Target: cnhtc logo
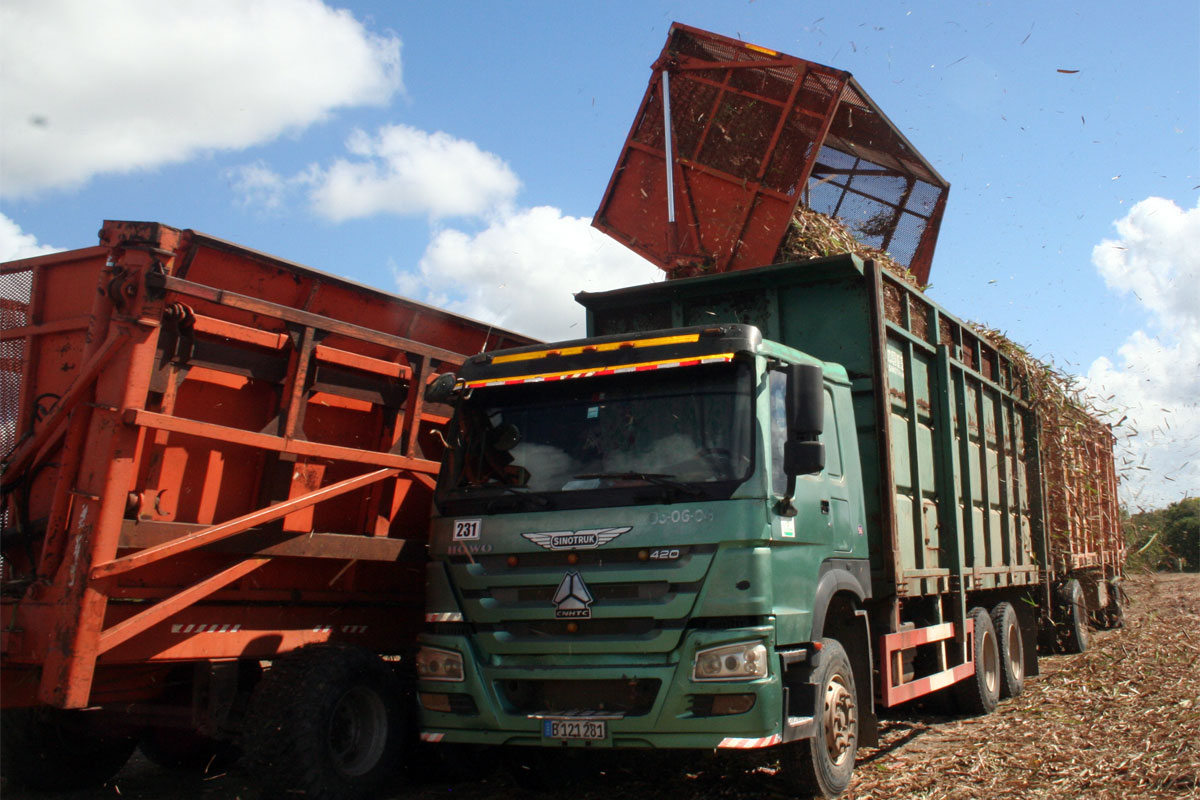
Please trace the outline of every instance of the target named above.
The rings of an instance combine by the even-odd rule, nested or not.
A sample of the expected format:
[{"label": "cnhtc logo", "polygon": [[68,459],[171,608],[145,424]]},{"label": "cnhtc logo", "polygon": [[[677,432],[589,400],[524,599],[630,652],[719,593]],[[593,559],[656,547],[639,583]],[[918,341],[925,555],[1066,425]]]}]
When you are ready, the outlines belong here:
[{"label": "cnhtc logo", "polygon": [[565,619],[578,619],[591,618],[590,608],[593,598],[584,581],[578,572],[568,572],[564,576],[555,593],[553,601],[556,606],[555,617]]},{"label": "cnhtc logo", "polygon": [[592,529],[576,531],[562,531],[539,533],[522,533],[523,537],[543,548],[554,551],[584,549],[594,549],[610,542],[619,536],[631,530],[631,526],[610,528]]}]

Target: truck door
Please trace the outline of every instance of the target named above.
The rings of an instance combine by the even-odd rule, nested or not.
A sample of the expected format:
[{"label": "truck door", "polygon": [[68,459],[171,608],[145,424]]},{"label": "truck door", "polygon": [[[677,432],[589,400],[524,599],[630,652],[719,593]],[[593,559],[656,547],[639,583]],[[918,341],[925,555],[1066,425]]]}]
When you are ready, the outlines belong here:
[{"label": "truck door", "polygon": [[[836,406],[830,388],[826,387],[824,393],[824,429],[819,440],[825,444],[826,457],[825,468],[819,475],[799,476],[797,483],[797,497],[816,498],[814,508],[810,499],[800,500],[797,517],[781,520],[779,534],[781,539],[794,539],[815,544],[829,544],[835,551],[848,553],[852,551],[851,516],[848,487],[844,472]],[[772,491],[776,497],[782,497],[786,491],[787,482],[783,467],[783,452],[787,434],[785,406],[787,374],[780,369],[769,372]]]}]

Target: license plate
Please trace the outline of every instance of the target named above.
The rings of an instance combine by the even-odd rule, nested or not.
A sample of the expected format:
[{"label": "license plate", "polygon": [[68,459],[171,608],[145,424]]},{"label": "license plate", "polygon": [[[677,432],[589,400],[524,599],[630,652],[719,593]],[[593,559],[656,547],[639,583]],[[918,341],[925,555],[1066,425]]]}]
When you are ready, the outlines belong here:
[{"label": "license plate", "polygon": [[543,719],[543,738],[566,740],[601,740],[606,738],[607,732],[606,720],[576,719]]}]

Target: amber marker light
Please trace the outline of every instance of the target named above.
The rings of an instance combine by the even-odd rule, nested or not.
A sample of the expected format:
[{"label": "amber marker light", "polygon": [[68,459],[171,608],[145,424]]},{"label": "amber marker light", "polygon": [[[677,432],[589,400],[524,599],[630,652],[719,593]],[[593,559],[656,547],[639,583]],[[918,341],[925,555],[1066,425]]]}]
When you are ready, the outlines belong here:
[{"label": "amber marker light", "polygon": [[577,553],[572,552],[567,555],[567,563],[571,565],[576,565],[579,561],[579,557]]},{"label": "amber marker light", "polygon": [[641,561],[648,561],[650,554],[648,550],[644,549],[638,551],[637,558]]},{"label": "amber marker light", "polygon": [[572,634],[577,633],[579,629],[578,623],[574,622],[568,622],[566,625],[566,631]]},{"label": "amber marker light", "polygon": [[519,560],[518,556],[514,554],[515,555],[509,555],[506,560],[507,566],[511,568],[516,568],[519,564]]}]

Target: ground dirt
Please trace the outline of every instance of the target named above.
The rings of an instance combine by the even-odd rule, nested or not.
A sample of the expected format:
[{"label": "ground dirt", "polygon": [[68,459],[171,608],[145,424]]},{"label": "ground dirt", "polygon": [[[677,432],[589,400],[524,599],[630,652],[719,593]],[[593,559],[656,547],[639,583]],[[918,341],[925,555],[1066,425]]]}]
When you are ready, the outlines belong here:
[{"label": "ground dirt", "polygon": [[[1095,633],[1090,650],[1082,655],[1042,657],[1040,675],[1028,678],[1024,693],[986,717],[920,716],[913,712],[883,720],[881,747],[860,750],[855,779],[846,797],[856,800],[979,800],[1029,798],[1120,800],[1139,798],[1200,798],[1200,574],[1135,576],[1127,582],[1130,601],[1124,629]],[[779,779],[775,752],[765,751],[754,758],[664,757],[657,754],[622,753],[619,761],[580,761],[554,757],[513,770],[510,753],[457,753],[428,769],[419,781],[389,795],[387,800],[455,798],[466,800],[513,800],[534,795],[527,785],[541,778],[541,796],[588,800],[636,797],[642,800],[743,800],[790,797]],[[245,775],[235,771],[198,775],[167,771],[138,755],[102,790],[39,796],[4,787],[4,800],[128,798],[194,798],[206,800],[260,800]]]}]

